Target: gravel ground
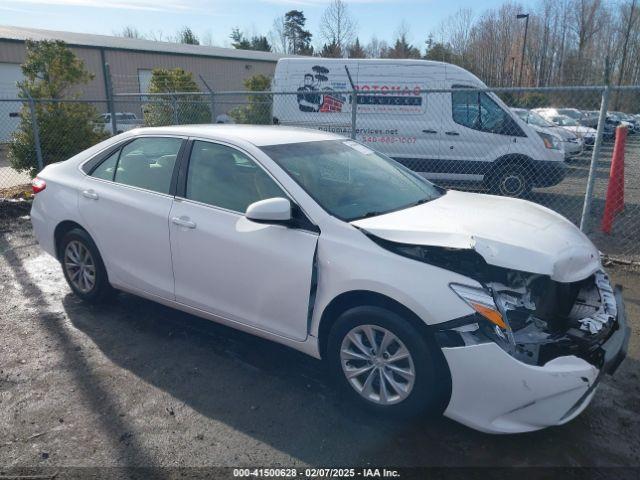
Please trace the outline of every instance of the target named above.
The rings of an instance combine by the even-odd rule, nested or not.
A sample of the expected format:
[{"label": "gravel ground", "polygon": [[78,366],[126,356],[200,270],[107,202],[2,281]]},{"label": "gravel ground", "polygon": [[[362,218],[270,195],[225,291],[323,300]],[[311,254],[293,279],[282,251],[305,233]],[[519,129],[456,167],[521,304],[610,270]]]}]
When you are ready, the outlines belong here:
[{"label": "gravel ground", "polygon": [[0,472],[22,467],[105,466],[375,466],[640,466],[640,273],[614,266],[609,269],[616,282],[624,285],[627,309],[633,331],[628,357],[614,377],[606,377],[589,409],[569,424],[529,434],[491,437],[442,418],[409,422],[387,421],[358,411],[337,397],[320,362],[278,345],[121,293],[112,304],[98,308],[82,304],[70,293],[56,261],[39,250],[32,235],[27,202],[1,203],[0,209]]}]

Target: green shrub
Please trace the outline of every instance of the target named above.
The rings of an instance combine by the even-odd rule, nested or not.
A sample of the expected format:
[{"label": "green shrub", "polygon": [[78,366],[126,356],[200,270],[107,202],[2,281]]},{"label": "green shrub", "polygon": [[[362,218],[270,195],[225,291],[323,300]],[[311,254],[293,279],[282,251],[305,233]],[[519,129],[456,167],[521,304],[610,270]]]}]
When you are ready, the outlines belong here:
[{"label": "green shrub", "polygon": [[[149,102],[143,106],[145,126],[160,126],[182,124],[192,124],[207,123],[211,121],[211,113],[208,98],[197,94],[201,93],[191,73],[181,68],[172,69],[153,69],[150,82],[149,93],[166,95],[149,96]],[[175,95],[175,93],[186,93],[193,91],[194,95]]]},{"label": "green shrub", "polygon": [[[18,129],[13,133],[9,146],[8,158],[11,166],[16,170],[29,172],[34,177],[38,169],[33,127],[33,120],[28,101],[29,94],[36,102],[35,111],[39,132],[44,165],[67,159],[106,138],[106,133],[94,124],[97,112],[93,105],[86,103],[75,103],[62,101],[79,98],[80,92],[77,87],[92,80],[94,75],[86,70],[83,62],[61,41],[46,41],[36,42],[27,40],[26,45],[27,49],[25,63],[21,66],[25,79],[18,83],[21,98],[26,99],[20,112],[21,118]],[[56,101],[37,101],[40,99],[51,99]]]}]

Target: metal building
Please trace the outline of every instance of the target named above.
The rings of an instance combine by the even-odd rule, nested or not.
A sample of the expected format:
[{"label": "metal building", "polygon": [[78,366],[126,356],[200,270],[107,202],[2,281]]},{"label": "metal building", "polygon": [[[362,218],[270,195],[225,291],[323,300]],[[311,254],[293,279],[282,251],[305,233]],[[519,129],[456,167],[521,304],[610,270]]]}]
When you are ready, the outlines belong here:
[{"label": "metal building", "polygon": [[[25,58],[25,40],[61,40],[68,44],[75,54],[84,61],[86,68],[94,74],[94,79],[90,84],[82,86],[80,98],[91,100],[105,100],[107,75],[105,64],[109,65],[114,93],[146,93],[153,68],[179,68],[192,72],[202,91],[208,91],[201,78],[215,91],[244,90],[243,80],[255,74],[273,75],[279,55],[273,53],[196,45],[189,45],[138,39],[7,26],[0,26],[0,98],[17,98],[16,82],[22,78],[20,67]],[[19,119],[16,114],[20,107],[9,102],[0,102],[0,128],[8,132],[0,132],[0,140],[17,126]]]}]

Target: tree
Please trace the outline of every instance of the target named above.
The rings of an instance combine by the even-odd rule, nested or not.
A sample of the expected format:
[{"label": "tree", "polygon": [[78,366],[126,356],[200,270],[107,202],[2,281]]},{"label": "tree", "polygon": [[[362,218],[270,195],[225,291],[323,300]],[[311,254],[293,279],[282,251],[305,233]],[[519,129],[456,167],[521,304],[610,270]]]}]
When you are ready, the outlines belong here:
[{"label": "tree", "polygon": [[409,43],[408,39],[409,33],[408,25],[403,21],[399,27],[396,35],[396,39],[393,47],[388,49],[385,53],[385,58],[408,59],[410,58],[417,59],[421,58],[420,50]]},{"label": "tree", "polygon": [[288,53],[302,55],[313,55],[313,48],[311,44],[312,35],[309,31],[304,29],[306,19],[302,11],[294,10],[285,13],[283,29],[283,34],[287,42]]},{"label": "tree", "polygon": [[[247,104],[233,109],[228,113],[236,123],[245,124],[272,124],[271,112],[272,94],[268,93],[257,95],[249,95],[247,98]],[[271,78],[261,74],[257,74],[248,78],[243,82],[246,89],[253,92],[269,92],[271,84]]]},{"label": "tree", "polygon": [[271,52],[271,46],[266,36],[253,36],[251,40],[251,50]]},{"label": "tree", "polygon": [[[36,103],[35,110],[44,164],[62,161],[97,143],[106,137],[104,131],[96,128],[94,121],[98,115],[94,105],[77,102],[64,102],[65,99],[75,100],[80,96],[79,86],[90,82],[95,76],[85,68],[84,63],[61,41],[45,41],[37,42],[26,40],[26,60],[21,67],[24,79],[18,83],[21,98],[52,99],[58,101],[40,102]],[[38,168],[33,130],[33,117],[26,101],[21,110],[19,128],[13,133],[9,149],[8,156],[10,164],[15,170],[28,172],[33,176],[37,173]]]},{"label": "tree", "polygon": [[424,58],[430,60],[445,62],[450,63],[457,63],[454,55],[450,46],[446,44],[439,42],[434,42],[432,36],[426,41],[427,49]]},{"label": "tree", "polygon": [[369,42],[365,48],[367,58],[384,58],[389,48],[388,44],[384,41],[385,40],[381,41],[374,35]]},{"label": "tree", "polygon": [[[149,93],[162,94],[167,95],[151,96],[149,102],[143,108],[145,125],[150,126],[159,126],[181,124],[191,124],[206,123],[210,121],[211,115],[209,104],[198,94],[200,90],[193,78],[193,74],[181,68],[165,69],[158,68],[153,70],[149,86]],[[192,91],[195,95],[183,95]]]},{"label": "tree", "polygon": [[342,50],[340,46],[334,42],[328,44],[324,44],[320,53],[320,57],[333,58],[342,58],[343,54]]},{"label": "tree", "polygon": [[251,50],[266,51],[271,51],[271,46],[265,36],[253,36],[250,41],[245,37],[243,33],[237,27],[232,30],[230,37],[233,41],[232,46],[237,49]]},{"label": "tree", "polygon": [[116,36],[124,37],[125,38],[140,39],[144,39],[145,37],[136,27],[132,26],[126,26],[119,32],[115,33]]},{"label": "tree", "polygon": [[250,41],[245,38],[243,33],[239,29],[238,27],[234,27],[230,36],[233,41],[231,45],[236,49],[240,49],[249,50],[251,46]]},{"label": "tree", "polygon": [[178,32],[178,43],[195,45],[199,45],[200,41],[193,31],[189,27],[185,26],[183,29]]},{"label": "tree", "polygon": [[326,45],[334,45],[334,51],[346,52],[347,46],[352,42],[355,35],[356,23],[352,18],[347,6],[342,0],[333,0],[323,13],[320,22],[320,37],[325,40]]},{"label": "tree", "polygon": [[349,47],[347,52],[349,58],[366,58],[367,56],[365,50],[361,45],[357,36],[355,40]]}]

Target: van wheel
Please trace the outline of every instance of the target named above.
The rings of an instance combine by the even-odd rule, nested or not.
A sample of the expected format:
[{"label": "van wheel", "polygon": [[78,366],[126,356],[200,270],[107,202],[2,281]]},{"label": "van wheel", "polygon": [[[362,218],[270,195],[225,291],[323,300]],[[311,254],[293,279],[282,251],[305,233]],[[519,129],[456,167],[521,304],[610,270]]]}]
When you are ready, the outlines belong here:
[{"label": "van wheel", "polygon": [[74,293],[83,300],[90,303],[99,303],[111,298],[115,291],[108,281],[107,273],[97,247],[87,232],[79,228],[74,228],[65,234],[61,240],[59,247],[59,256],[66,281]]},{"label": "van wheel", "polygon": [[402,417],[413,416],[428,412],[442,412],[442,382],[438,382],[431,349],[423,336],[408,322],[395,313],[379,307],[363,306],[353,308],[341,314],[330,331],[327,346],[327,358],[332,375],[343,392],[351,399],[362,406],[379,413]]},{"label": "van wheel", "polygon": [[530,171],[526,166],[515,164],[508,164],[498,168],[495,173],[491,176],[490,185],[492,192],[502,196],[515,197],[521,198],[528,196],[531,192],[533,185],[532,176]]}]

